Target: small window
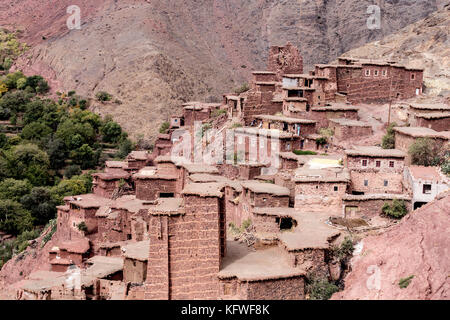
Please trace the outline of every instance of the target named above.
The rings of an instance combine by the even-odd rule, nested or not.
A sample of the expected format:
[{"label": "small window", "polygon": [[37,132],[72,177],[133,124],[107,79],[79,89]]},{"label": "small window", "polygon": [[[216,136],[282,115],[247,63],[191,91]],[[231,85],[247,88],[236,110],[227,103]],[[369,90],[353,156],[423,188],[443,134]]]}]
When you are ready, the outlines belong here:
[{"label": "small window", "polygon": [[411,80],[415,80],[415,75],[413,72],[411,75]]},{"label": "small window", "polygon": [[424,184],[423,187],[423,194],[431,194],[431,185],[429,184]]},{"label": "small window", "polygon": [[381,161],[377,160],[379,161],[376,161],[376,167],[379,167],[377,168],[381,167]]},{"label": "small window", "polygon": [[378,76],[379,75],[379,71],[377,70],[374,71],[374,76]]},{"label": "small window", "polygon": [[339,187],[338,186],[334,186],[334,190],[335,192],[339,191]]},{"label": "small window", "polygon": [[368,180],[364,180],[364,186],[368,186],[369,183]]},{"label": "small window", "polygon": [[368,163],[368,161],[366,160],[362,160],[362,165],[363,167],[367,167]]},{"label": "small window", "polygon": [[384,180],[384,187],[387,187],[388,185],[388,181],[386,180]]},{"label": "small window", "polygon": [[382,76],[386,76],[387,75],[387,71],[386,70],[382,70]]},{"label": "small window", "polygon": [[371,73],[370,70],[365,70],[365,76],[370,76]]},{"label": "small window", "polygon": [[162,198],[174,198],[174,193],[160,193],[159,197]]},{"label": "small window", "polygon": [[395,162],[394,161],[390,161],[389,163],[389,167],[394,168],[395,164]]}]

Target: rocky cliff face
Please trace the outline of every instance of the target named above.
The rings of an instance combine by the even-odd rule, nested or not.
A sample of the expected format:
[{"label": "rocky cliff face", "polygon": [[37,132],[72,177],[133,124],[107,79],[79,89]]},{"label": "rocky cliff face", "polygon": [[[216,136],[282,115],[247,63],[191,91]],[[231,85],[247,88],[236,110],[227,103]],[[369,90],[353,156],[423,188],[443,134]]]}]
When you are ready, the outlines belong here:
[{"label": "rocky cliff face", "polygon": [[[27,72],[38,72],[50,78],[53,87],[63,91],[75,90],[80,94],[92,96],[94,91],[105,90],[113,94],[123,104],[93,105],[94,110],[100,113],[109,113],[134,135],[142,134],[152,137],[157,130],[157,124],[186,100],[199,99],[216,100],[225,91],[239,86],[250,76],[250,70],[265,68],[267,52],[270,45],[282,45],[289,41],[301,49],[306,71],[315,63],[326,63],[348,50],[378,39],[426,16],[436,10],[442,1],[438,0],[391,0],[379,1],[381,12],[381,29],[368,30],[366,23],[368,6],[373,4],[373,0],[283,0],[279,1],[263,0],[181,0],[149,1],[123,0],[74,1],[68,0],[55,1],[5,0],[0,5],[0,19],[2,26],[23,30],[23,39],[36,46],[18,62],[17,67]],[[82,29],[69,31],[66,26],[66,7],[75,3],[81,7]]]},{"label": "rocky cliff face", "polygon": [[449,250],[448,245],[450,241],[450,209],[448,205],[450,198],[450,193],[440,195],[438,200],[432,202],[409,214],[400,223],[381,235],[368,237],[362,240],[362,251],[352,259],[352,270],[345,279],[345,290],[334,295],[332,299],[389,299],[450,299],[450,282],[448,274],[450,267]]}]

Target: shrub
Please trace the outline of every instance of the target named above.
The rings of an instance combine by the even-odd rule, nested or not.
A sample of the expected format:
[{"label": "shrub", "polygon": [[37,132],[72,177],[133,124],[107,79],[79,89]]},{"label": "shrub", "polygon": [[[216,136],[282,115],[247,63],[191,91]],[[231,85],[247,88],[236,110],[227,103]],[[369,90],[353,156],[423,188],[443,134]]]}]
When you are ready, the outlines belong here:
[{"label": "shrub", "polygon": [[397,126],[397,124],[395,123],[391,123],[387,128],[387,132],[385,136],[383,136],[381,145],[383,149],[391,149],[395,148],[395,134],[393,128]]},{"label": "shrub", "polygon": [[97,100],[102,102],[109,101],[112,99],[112,96],[108,93],[104,91],[101,91],[97,92],[96,96]]},{"label": "shrub", "polygon": [[164,121],[161,125],[159,129],[159,133],[164,134],[166,133],[170,126],[170,123],[168,121]]},{"label": "shrub", "polygon": [[411,281],[414,277],[414,275],[411,275],[411,276],[404,278],[400,279],[398,284],[401,289],[407,288],[409,285]]},{"label": "shrub", "polygon": [[339,290],[338,286],[333,283],[329,282],[327,278],[320,278],[313,276],[308,277],[308,282],[306,287],[306,291],[309,295],[310,300],[326,300],[330,299],[333,294]]},{"label": "shrub", "polygon": [[412,164],[416,165],[429,166],[435,166],[439,164],[444,160],[439,155],[440,150],[439,146],[430,139],[428,138],[419,138],[411,145],[408,151],[410,156],[411,156],[411,160]]},{"label": "shrub", "polygon": [[88,230],[86,223],[84,221],[80,222],[77,226],[78,230],[82,231],[83,232],[87,232]]},{"label": "shrub", "polygon": [[317,155],[317,152],[305,150],[294,150],[293,153],[297,155]]},{"label": "shrub", "polygon": [[109,143],[109,142],[113,143],[117,143],[118,142],[120,138],[122,133],[122,129],[120,125],[117,123],[113,121],[107,121],[109,122],[105,123],[101,129],[102,135],[103,133],[103,141]]},{"label": "shrub", "polygon": [[48,223],[44,228],[44,230],[48,230],[46,229],[51,228],[47,234],[42,238],[41,247],[41,248],[45,246],[48,241],[50,241],[53,235],[57,230],[57,219],[53,219],[48,222]]},{"label": "shrub", "polygon": [[389,217],[396,219],[400,219],[406,215],[408,213],[406,205],[404,201],[397,199],[392,200],[392,204],[386,203],[383,205],[382,210],[383,214]]},{"label": "shrub", "polygon": [[319,130],[319,134],[325,137],[332,137],[334,134],[334,130],[331,128],[320,128]]},{"label": "shrub", "polygon": [[328,143],[328,139],[325,137],[321,137],[316,139],[316,144],[320,146],[322,146]]},{"label": "shrub", "polygon": [[68,179],[72,178],[74,176],[79,175],[83,172],[82,171],[79,165],[71,165],[67,167],[66,168],[64,172],[64,177]]},{"label": "shrub", "polygon": [[248,84],[249,83],[245,83],[243,84],[238,88],[237,88],[234,90],[235,94],[239,94],[238,95],[247,91],[251,89],[250,88]]},{"label": "shrub", "polygon": [[225,109],[217,109],[212,112],[212,117],[219,117],[219,116],[227,113],[227,110]]}]

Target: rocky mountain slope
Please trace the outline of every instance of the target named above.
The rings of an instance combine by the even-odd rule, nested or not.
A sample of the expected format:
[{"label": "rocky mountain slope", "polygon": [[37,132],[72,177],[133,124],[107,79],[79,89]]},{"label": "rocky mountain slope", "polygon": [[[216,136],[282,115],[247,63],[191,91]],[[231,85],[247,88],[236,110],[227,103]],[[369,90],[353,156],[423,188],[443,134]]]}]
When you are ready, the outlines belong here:
[{"label": "rocky mountain slope", "polygon": [[[111,0],[63,0],[57,1],[5,0],[0,3],[0,26],[23,30],[23,39],[34,46],[16,65],[27,73],[38,72],[47,77],[54,88],[66,91],[74,89],[80,94],[92,97],[96,91],[106,90],[123,103],[94,104],[93,109],[102,114],[109,113],[135,136],[142,134],[153,138],[159,123],[180,106],[181,102],[195,99],[218,100],[223,92],[239,86],[250,76],[250,70],[264,68],[268,46],[280,45],[290,41],[301,49],[306,69],[316,63],[328,62],[349,49],[374,41],[426,16],[441,6],[444,0],[394,0],[376,1],[381,7],[381,29],[368,30],[366,23],[368,6],[375,3],[371,0],[284,0],[280,1],[260,0],[167,0],[163,1]],[[69,31],[66,26],[66,8],[73,3],[81,7],[82,29]]]},{"label": "rocky mountain slope", "polygon": [[450,209],[448,205],[450,198],[450,192],[441,195],[434,201],[409,214],[400,223],[381,235],[373,236],[363,239],[361,252],[352,259],[352,270],[345,279],[345,290],[335,294],[332,299],[389,299],[450,299],[450,280],[448,272],[450,268],[449,250],[448,245],[450,241]]},{"label": "rocky mountain slope", "polygon": [[405,64],[425,68],[425,75],[424,80],[427,94],[449,96],[450,93],[450,3],[442,9],[432,14],[426,18],[406,27],[400,31],[386,37],[379,41],[372,42],[354,50],[349,51],[346,55],[354,57],[360,57],[378,59],[389,59],[398,60]]}]

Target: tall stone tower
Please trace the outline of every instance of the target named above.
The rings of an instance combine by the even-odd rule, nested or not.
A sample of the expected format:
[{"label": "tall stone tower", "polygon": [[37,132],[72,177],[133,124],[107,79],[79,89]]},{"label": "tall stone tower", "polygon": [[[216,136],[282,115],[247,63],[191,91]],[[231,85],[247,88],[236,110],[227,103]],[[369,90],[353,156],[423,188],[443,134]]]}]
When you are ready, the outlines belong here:
[{"label": "tall stone tower", "polygon": [[282,74],[299,74],[303,73],[303,59],[301,55],[298,48],[289,42],[284,46],[271,46],[269,51],[268,66],[268,70],[276,73],[278,81],[281,81]]}]

